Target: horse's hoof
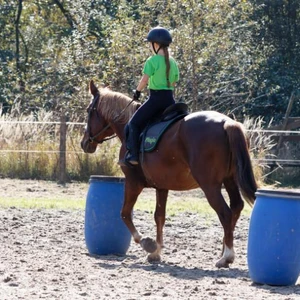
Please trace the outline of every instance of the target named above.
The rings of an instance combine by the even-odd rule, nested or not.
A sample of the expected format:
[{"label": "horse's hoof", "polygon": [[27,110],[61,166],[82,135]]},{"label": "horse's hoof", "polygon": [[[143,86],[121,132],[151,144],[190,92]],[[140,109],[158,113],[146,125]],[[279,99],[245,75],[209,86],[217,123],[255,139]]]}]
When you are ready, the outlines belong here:
[{"label": "horse's hoof", "polygon": [[149,238],[144,238],[140,240],[140,244],[145,251],[149,253],[152,253],[156,251],[157,249],[157,244],[153,239]]},{"label": "horse's hoof", "polygon": [[157,254],[151,253],[153,254],[149,254],[147,257],[148,262],[151,263],[156,263],[161,261],[161,258],[159,254]]},{"label": "horse's hoof", "polygon": [[216,264],[215,266],[218,268],[229,268],[229,262],[227,261],[223,258],[221,258]]}]

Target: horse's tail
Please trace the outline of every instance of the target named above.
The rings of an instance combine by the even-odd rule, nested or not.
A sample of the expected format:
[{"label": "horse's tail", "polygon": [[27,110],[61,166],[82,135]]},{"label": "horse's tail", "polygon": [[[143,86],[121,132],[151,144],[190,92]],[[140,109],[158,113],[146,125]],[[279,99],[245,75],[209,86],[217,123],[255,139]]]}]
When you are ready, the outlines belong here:
[{"label": "horse's tail", "polygon": [[242,124],[235,121],[231,120],[225,122],[224,127],[228,137],[229,144],[231,155],[231,164],[230,169],[233,168],[236,180],[246,201],[252,206],[255,200],[255,193],[257,189],[257,184],[254,175],[251,161],[249,151],[249,142],[247,138]]}]

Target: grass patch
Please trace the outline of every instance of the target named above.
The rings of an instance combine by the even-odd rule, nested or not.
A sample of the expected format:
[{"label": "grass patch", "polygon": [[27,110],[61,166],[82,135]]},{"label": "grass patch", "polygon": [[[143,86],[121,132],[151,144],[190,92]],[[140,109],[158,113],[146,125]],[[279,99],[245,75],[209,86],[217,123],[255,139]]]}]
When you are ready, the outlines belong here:
[{"label": "grass patch", "polygon": [[[30,199],[20,198],[8,198],[2,197],[0,200],[0,208],[6,208],[13,207],[29,209],[85,209],[85,199],[76,200],[72,199],[60,199],[34,198]],[[170,199],[167,204],[167,212],[168,216],[174,216],[183,212],[198,213],[207,215],[214,214],[214,212],[208,204],[203,201],[199,201],[198,199],[186,199],[181,201],[177,200]],[[146,211],[150,213],[154,213],[155,207],[155,199],[144,199],[146,198],[138,200],[135,206],[134,210]]]},{"label": "grass patch", "polygon": [[[190,199],[179,200],[169,199],[167,203],[167,215],[170,216],[174,216],[178,214],[186,212],[203,214],[204,215],[209,215],[214,214],[214,212],[207,202],[203,199],[199,200],[200,199],[188,198]],[[150,213],[154,213],[155,207],[155,200],[153,199],[142,199],[137,201],[137,202],[134,208],[142,211],[146,211]]]},{"label": "grass patch", "polygon": [[[198,199],[194,198],[185,198],[184,200],[172,199],[172,198],[168,200],[167,205],[166,214],[170,217],[175,216],[179,214],[187,212],[190,213],[197,213],[203,216],[208,217],[212,217],[217,216],[215,211],[211,207],[205,198]],[[145,211],[149,212],[154,214],[155,206],[155,199],[142,199],[137,201],[135,208],[136,210]],[[245,203],[245,206],[242,214],[246,216],[250,216],[252,209],[249,205]]]},{"label": "grass patch", "polygon": [[[76,199],[72,198],[68,198],[68,195],[61,195],[54,198],[46,197],[41,197],[37,198],[33,197],[23,197],[15,198],[0,196],[0,208],[7,208],[12,207],[30,209],[49,209],[72,210],[85,210],[86,198],[84,197]],[[210,206],[204,196],[199,192],[190,196],[188,193],[184,194],[178,194],[170,192],[170,195],[167,204],[166,216],[171,217],[184,213],[197,213],[208,218],[217,216],[214,210]],[[155,208],[155,192],[151,193],[142,193],[136,203],[134,210],[145,211],[154,214]],[[245,207],[243,211],[243,215],[250,216],[251,210],[252,210],[249,205],[245,204]]]},{"label": "grass patch", "polygon": [[0,198],[0,207],[3,208],[7,208],[12,207],[30,209],[52,209],[71,210],[84,209],[85,207],[85,199],[73,200],[75,199],[60,199],[34,198],[26,199],[20,198],[16,199],[12,198]]}]

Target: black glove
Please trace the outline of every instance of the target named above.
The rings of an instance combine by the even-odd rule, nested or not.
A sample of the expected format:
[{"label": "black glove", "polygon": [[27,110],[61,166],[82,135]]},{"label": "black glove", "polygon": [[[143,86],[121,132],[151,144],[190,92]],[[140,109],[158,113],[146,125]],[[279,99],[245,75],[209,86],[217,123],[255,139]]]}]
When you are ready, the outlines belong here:
[{"label": "black glove", "polygon": [[139,100],[140,94],[141,96],[141,92],[137,90],[136,89],[133,95],[133,100]]}]

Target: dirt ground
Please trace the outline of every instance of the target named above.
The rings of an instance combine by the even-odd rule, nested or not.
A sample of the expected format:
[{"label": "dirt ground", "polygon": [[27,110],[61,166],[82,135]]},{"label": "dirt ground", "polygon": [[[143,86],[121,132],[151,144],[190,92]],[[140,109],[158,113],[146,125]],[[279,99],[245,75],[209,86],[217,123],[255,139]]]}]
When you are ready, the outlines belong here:
[{"label": "dirt ground", "polygon": [[[0,208],[0,299],[64,299],[68,300],[83,299],[124,299],[128,300],[151,299],[262,299],[300,299],[300,280],[295,286],[281,287],[254,284],[249,277],[246,254],[249,218],[244,216],[239,220],[235,234],[235,243],[236,259],[230,269],[216,269],[215,263],[221,251],[222,230],[217,218],[208,219],[196,214],[186,212],[174,217],[168,217],[165,229],[165,246],[160,264],[148,264],[144,251],[132,241],[126,256],[103,256],[93,257],[88,254],[84,238],[84,210],[56,210],[22,209],[11,207],[7,209]],[[0,179],[1,197],[25,197],[59,197],[63,194],[71,198],[86,197],[88,184],[68,184],[65,188],[54,183]],[[134,217],[137,228],[146,236],[154,237],[155,231],[153,216],[149,213],[136,211]]]}]

